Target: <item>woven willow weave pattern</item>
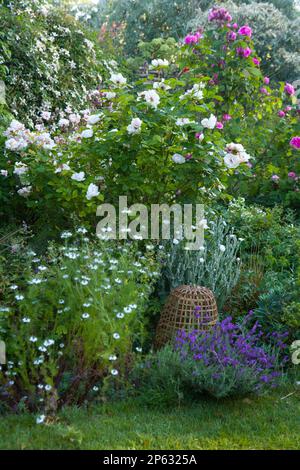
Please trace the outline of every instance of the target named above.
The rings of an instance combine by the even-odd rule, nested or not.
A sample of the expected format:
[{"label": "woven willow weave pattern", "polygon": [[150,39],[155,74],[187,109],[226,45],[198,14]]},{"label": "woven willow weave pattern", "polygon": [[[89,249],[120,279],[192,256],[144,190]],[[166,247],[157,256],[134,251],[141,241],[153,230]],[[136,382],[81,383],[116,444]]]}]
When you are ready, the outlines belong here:
[{"label": "woven willow weave pattern", "polygon": [[178,330],[183,329],[187,331],[195,330],[202,331],[207,331],[218,322],[218,314],[217,305],[213,293],[205,287],[197,286],[182,285],[172,290],[163,309],[156,331],[155,345],[155,349],[159,349],[172,340],[176,334]]}]

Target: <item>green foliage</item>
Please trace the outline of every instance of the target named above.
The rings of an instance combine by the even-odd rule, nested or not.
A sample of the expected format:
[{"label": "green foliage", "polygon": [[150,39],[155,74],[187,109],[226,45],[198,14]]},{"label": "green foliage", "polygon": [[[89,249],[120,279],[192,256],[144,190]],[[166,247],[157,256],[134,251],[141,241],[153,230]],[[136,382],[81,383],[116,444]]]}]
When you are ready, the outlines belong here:
[{"label": "green foliage", "polygon": [[137,46],[140,41],[148,42],[159,36],[164,37],[173,37],[177,40],[185,34],[187,21],[192,17],[198,4],[198,0],[178,0],[174,3],[167,0],[154,0],[150,1],[144,0],[117,0],[108,3],[108,10],[105,12],[110,24],[115,23],[119,23],[123,26],[120,40],[123,44],[125,53],[129,55],[135,55]]},{"label": "green foliage", "polygon": [[[63,247],[52,246],[45,257],[39,258],[32,252],[27,253],[27,265],[32,266],[31,271],[10,285],[10,293],[5,295],[5,302],[1,309],[0,325],[1,337],[6,342],[8,367],[0,378],[0,397],[12,407],[21,402],[29,409],[42,408],[47,415],[55,412],[58,406],[68,403],[80,403],[103,395],[110,377],[117,383],[123,380],[134,354],[134,347],[138,347],[143,338],[144,312],[148,296],[151,291],[155,266],[151,257],[146,257],[129,246],[102,245],[98,243],[89,243],[83,229],[77,229],[83,236],[82,241],[67,242]],[[72,233],[64,232],[61,237],[68,240]]]},{"label": "green foliage", "polygon": [[0,79],[4,81],[6,86],[6,99],[8,107],[19,119],[31,124],[42,111],[46,109],[55,112],[63,109],[67,104],[75,107],[84,106],[87,90],[96,86],[105,72],[103,64],[103,55],[94,42],[94,36],[87,32],[73,17],[53,8],[49,8],[45,10],[37,5],[31,5],[27,9],[25,4],[18,2],[10,2],[10,8],[0,4]]}]

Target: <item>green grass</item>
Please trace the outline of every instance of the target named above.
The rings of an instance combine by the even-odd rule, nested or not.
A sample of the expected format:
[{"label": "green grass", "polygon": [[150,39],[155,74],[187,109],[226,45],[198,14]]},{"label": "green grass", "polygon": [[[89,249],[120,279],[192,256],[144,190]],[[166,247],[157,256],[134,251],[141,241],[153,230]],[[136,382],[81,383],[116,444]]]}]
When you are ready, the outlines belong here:
[{"label": "green grass", "polygon": [[300,399],[298,391],[288,398],[280,399],[292,390],[280,390],[266,397],[216,401],[209,399],[203,399],[196,404],[168,410],[147,409],[135,401],[128,401],[96,406],[85,409],[70,408],[62,410],[52,424],[36,425],[34,416],[30,414],[2,416],[0,420],[0,449],[102,449],[106,450],[127,449],[162,449],[169,450],[184,449],[300,449]]}]

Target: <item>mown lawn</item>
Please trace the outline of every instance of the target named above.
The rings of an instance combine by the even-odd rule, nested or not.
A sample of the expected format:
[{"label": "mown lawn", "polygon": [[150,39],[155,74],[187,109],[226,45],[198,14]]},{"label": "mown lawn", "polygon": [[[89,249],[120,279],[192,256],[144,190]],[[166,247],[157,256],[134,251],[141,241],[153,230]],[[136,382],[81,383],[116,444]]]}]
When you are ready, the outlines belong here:
[{"label": "mown lawn", "polygon": [[68,408],[61,411],[56,421],[46,425],[35,425],[35,416],[26,414],[22,415],[0,417],[0,449],[88,449],[101,450],[134,449],[169,450],[180,449],[184,450],[209,449],[300,449],[300,395],[298,391],[288,398],[281,398],[294,390],[283,389],[267,397],[217,401],[205,399],[196,404],[168,410],[148,409],[134,401],[119,402],[115,404],[94,406],[87,409]]}]

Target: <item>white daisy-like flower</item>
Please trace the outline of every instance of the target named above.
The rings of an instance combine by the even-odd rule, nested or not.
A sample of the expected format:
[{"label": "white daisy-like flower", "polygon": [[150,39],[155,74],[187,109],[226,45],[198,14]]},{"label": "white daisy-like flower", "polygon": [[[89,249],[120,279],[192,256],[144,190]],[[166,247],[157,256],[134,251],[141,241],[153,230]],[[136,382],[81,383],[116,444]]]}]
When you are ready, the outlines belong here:
[{"label": "white daisy-like flower", "polygon": [[82,314],[82,318],[85,319],[87,319],[91,316],[86,312]]},{"label": "white daisy-like flower", "polygon": [[45,415],[39,415],[36,419],[36,424],[41,424],[45,421],[46,417]]},{"label": "white daisy-like flower", "polygon": [[23,323],[30,323],[31,321],[32,320],[28,317],[24,317],[22,320]]},{"label": "white daisy-like flower", "polygon": [[117,356],[115,355],[110,355],[109,357],[109,361],[116,361],[117,360]]},{"label": "white daisy-like flower", "polygon": [[119,375],[117,374],[119,373],[118,370],[114,369],[113,369],[112,368],[111,373],[113,376]]},{"label": "white daisy-like flower", "polygon": [[50,391],[52,388],[52,386],[48,384],[45,386],[45,390],[48,391]]},{"label": "white daisy-like flower", "polygon": [[34,343],[39,339],[37,337],[33,336],[32,335],[29,339],[29,341]]},{"label": "white daisy-like flower", "polygon": [[66,239],[72,237],[72,232],[68,231],[65,231],[61,233],[60,238],[62,239]]},{"label": "white daisy-like flower", "polygon": [[117,340],[120,339],[120,335],[118,333],[114,333],[113,336],[113,338]]},{"label": "white daisy-like flower", "polygon": [[118,312],[116,316],[118,316],[116,317],[120,319],[124,318],[124,314],[122,312],[119,312],[119,314]]}]

